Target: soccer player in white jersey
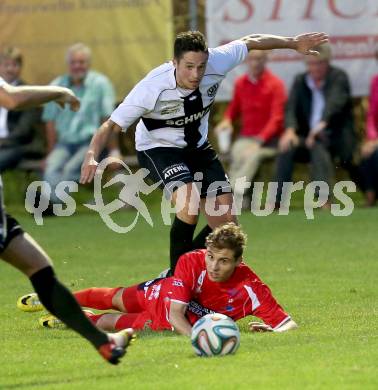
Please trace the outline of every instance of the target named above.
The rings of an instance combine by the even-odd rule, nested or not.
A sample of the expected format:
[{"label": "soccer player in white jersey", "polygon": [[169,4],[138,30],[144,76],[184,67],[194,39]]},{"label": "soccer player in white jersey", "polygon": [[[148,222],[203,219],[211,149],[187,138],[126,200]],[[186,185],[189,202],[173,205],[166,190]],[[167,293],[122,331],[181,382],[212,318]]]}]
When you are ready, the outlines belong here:
[{"label": "soccer player in white jersey", "polygon": [[[24,232],[16,220],[5,212],[2,190],[3,186],[0,176],[0,258],[21,271],[29,278],[40,300],[46,308],[60,318],[63,322],[89,341],[106,360],[116,365],[124,354],[133,333],[132,330],[112,335],[100,331],[89,321],[80,308],[75,299],[69,291],[56,277],[49,257],[37,243],[33,240],[31,236]],[[77,111],[81,104],[70,89],[54,86],[11,86],[0,78],[0,106],[13,110],[33,107],[50,101],[54,101],[63,107],[68,103],[73,111]],[[33,302],[39,304],[32,295],[25,297],[18,303],[19,307],[33,306]]]},{"label": "soccer player in white jersey", "polygon": [[[318,54],[314,48],[328,40],[325,33],[309,33],[291,37],[287,37],[259,34],[254,34],[215,48],[208,48],[204,36],[199,32],[188,31],[177,35],[174,45],[174,59],[156,68],[137,84],[113,113],[94,135],[82,167],[81,183],[89,183],[93,178],[98,164],[97,159],[111,133],[122,129],[126,130],[134,122],[139,119],[136,131],[136,149],[140,165],[150,171],[150,177],[156,182],[160,181],[162,186],[176,208],[176,216],[171,228],[170,237],[170,263],[172,273],[180,255],[190,250],[204,247],[206,237],[214,227],[226,222],[236,222],[236,218],[232,211],[233,198],[228,180],[214,150],[208,142],[208,124],[209,112],[220,84],[228,72],[242,62],[250,50],[266,50],[284,48],[294,49],[303,54],[310,55]],[[193,239],[200,209],[204,210],[208,225]],[[219,206],[227,206],[227,212],[219,216],[205,208],[207,197],[211,197],[217,211]]]}]

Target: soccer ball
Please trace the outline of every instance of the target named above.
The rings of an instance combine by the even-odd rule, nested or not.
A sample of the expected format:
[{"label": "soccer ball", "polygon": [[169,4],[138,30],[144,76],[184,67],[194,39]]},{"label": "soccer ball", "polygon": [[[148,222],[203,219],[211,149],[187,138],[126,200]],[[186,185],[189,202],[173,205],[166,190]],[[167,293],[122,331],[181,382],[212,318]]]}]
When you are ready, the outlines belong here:
[{"label": "soccer ball", "polygon": [[212,314],[208,314],[199,319],[194,325],[192,329],[191,340],[192,345],[196,354],[200,356],[219,356],[235,353],[240,344],[240,332],[238,326],[232,319],[225,315],[217,313]]}]

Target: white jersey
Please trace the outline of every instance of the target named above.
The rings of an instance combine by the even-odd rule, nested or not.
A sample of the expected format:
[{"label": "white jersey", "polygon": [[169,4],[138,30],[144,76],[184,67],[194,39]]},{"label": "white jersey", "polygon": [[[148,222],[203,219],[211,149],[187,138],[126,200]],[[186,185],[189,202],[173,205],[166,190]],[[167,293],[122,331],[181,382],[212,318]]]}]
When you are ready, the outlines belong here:
[{"label": "white jersey", "polygon": [[204,76],[196,90],[186,93],[176,85],[175,68],[172,62],[166,63],[154,69],[134,87],[124,100],[113,112],[110,119],[126,131],[129,126],[139,119],[136,130],[136,150],[141,151],[159,147],[200,147],[207,140],[209,112],[220,84],[228,72],[245,60],[248,50],[244,41],[238,40],[216,48],[210,48],[208,60]]}]

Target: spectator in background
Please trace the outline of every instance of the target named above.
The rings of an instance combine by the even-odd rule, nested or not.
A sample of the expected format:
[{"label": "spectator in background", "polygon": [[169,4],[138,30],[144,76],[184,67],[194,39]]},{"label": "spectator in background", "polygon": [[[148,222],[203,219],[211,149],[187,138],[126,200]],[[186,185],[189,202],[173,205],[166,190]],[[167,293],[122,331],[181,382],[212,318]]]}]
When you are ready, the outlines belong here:
[{"label": "spectator in background", "polygon": [[[363,185],[365,191],[366,205],[370,207],[375,205],[377,197],[378,185],[378,74],[372,79],[369,100],[369,105],[367,117],[366,134],[366,138],[361,150],[362,158],[361,166]],[[376,56],[378,61],[378,50]]]},{"label": "spectator in background", "polygon": [[[291,182],[294,160],[305,162],[309,159],[311,163],[311,179],[315,181],[324,181],[331,185],[334,174],[333,159],[337,158],[344,167],[352,171],[353,166],[352,161],[355,143],[354,124],[349,80],[347,74],[342,70],[331,65],[331,49],[327,43],[318,48],[320,55],[316,57],[306,58],[307,71],[296,76],[290,92],[286,110],[285,123],[286,129],[279,142],[279,154],[277,160],[277,180],[279,184],[276,201],[276,205],[286,197],[282,192],[283,182]],[[329,208],[329,202],[324,206]]]},{"label": "spectator in background", "polygon": [[[222,132],[228,132],[233,131],[233,122],[240,117],[241,121],[241,128],[237,139],[232,146],[231,153],[230,180],[236,196],[243,197],[245,188],[235,188],[235,182],[237,178],[246,177],[246,180],[252,182],[263,160],[276,156],[278,137],[283,132],[284,110],[286,95],[284,83],[266,67],[268,53],[263,51],[255,50],[250,52],[246,60],[247,68],[247,73],[238,78],[235,83],[233,98],[226,111],[223,119],[216,128],[216,132],[220,137]],[[244,198],[243,205],[250,204],[250,199]]]},{"label": "spectator in background", "polygon": [[[34,126],[38,121],[40,112],[36,109],[30,109],[22,111],[8,111],[5,107],[0,107],[0,173],[8,169],[13,168],[17,165],[24,156],[27,150],[27,146],[32,141]],[[21,51],[14,47],[6,47],[0,53],[0,75],[9,85],[17,86],[25,84],[21,79],[21,74],[23,62],[23,57]]]},{"label": "spectator in background", "polygon": [[[48,155],[46,160],[44,178],[50,185],[52,189],[50,200],[54,203],[61,202],[55,195],[55,186],[62,181],[78,181],[80,177],[80,169],[89,143],[93,135],[102,122],[108,118],[114,109],[115,101],[115,94],[112,84],[106,76],[90,69],[91,65],[91,49],[80,42],[69,47],[66,56],[68,74],[57,77],[51,84],[70,88],[82,102],[79,112],[72,112],[68,108],[62,109],[55,104],[51,103],[46,106],[43,113],[43,120],[46,124]],[[118,145],[114,144],[112,149],[117,150]]]}]

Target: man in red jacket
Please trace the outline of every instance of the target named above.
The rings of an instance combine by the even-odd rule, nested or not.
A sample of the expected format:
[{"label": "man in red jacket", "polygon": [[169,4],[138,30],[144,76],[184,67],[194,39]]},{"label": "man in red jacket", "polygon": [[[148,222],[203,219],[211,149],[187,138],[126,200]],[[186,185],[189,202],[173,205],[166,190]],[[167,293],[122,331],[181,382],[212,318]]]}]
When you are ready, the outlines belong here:
[{"label": "man in red jacket", "polygon": [[247,181],[253,181],[262,161],[275,156],[278,137],[283,130],[284,110],[286,95],[284,84],[280,79],[269,71],[266,67],[268,56],[266,51],[255,50],[250,52],[246,60],[247,72],[236,80],[233,98],[226,111],[223,119],[216,128],[216,132],[220,136],[224,133],[233,131],[233,122],[240,117],[241,126],[238,138],[232,146],[231,155],[230,180],[234,190],[235,196],[244,196],[244,188],[236,188],[235,183],[238,178],[245,177]]}]

